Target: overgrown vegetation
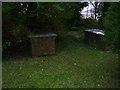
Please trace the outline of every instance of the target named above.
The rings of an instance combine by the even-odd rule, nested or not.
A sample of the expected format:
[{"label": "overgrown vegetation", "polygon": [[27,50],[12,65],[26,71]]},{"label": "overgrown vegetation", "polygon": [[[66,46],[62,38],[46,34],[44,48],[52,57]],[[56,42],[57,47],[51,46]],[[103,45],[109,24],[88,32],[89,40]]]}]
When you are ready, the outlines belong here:
[{"label": "overgrown vegetation", "polygon": [[[2,12],[3,19],[2,24],[3,22],[3,32],[2,36],[3,42],[3,52],[9,51],[13,51],[13,52],[22,50],[29,49],[28,46],[30,45],[29,40],[29,33],[32,32],[49,31],[54,32],[58,34],[58,36],[65,36],[63,35],[67,33],[65,32],[72,30],[77,31],[87,29],[97,28],[105,30],[106,35],[108,39],[107,40],[107,41],[110,45],[117,53],[119,50],[119,34],[120,30],[119,23],[119,3],[114,3],[98,2],[92,3],[95,9],[94,12],[95,18],[91,17],[92,18],[83,19],[80,13],[82,9],[88,5],[88,3],[86,2],[80,3],[82,2],[76,3],[62,3],[64,2],[58,3],[47,3],[27,2],[17,2],[15,3],[3,3],[3,9],[2,7],[3,14]],[[104,21],[105,23],[105,24],[103,23]]]},{"label": "overgrown vegetation", "polygon": [[[17,3],[3,3],[3,24],[3,51],[7,51],[6,50],[10,51],[10,48],[12,48],[12,44],[13,45],[18,48],[13,48],[19,50],[20,48],[24,49],[28,47],[29,43],[28,38],[29,33],[32,32],[32,33],[36,32],[45,31],[49,31],[57,33],[58,35],[62,35],[71,28],[73,27],[77,27],[80,20],[80,18],[81,14],[79,13],[83,8],[83,7],[87,6],[87,3],[51,3],[47,3],[27,2],[21,3],[15,2]],[[20,47],[23,46],[24,44],[24,47]],[[27,38],[22,38],[25,37]],[[26,42],[28,43],[23,43]]]},{"label": "overgrown vegetation", "polygon": [[117,74],[114,73],[119,71],[116,70],[118,60],[117,56],[110,51],[102,51],[95,49],[92,48],[84,44],[82,40],[71,36],[67,36],[57,41],[57,51],[56,55],[51,56],[39,57],[33,58],[22,55],[23,56],[19,55],[18,57],[9,58],[9,60],[4,60],[3,65],[3,88],[117,88],[118,86],[118,79]]},{"label": "overgrown vegetation", "polygon": [[118,53],[120,53],[120,27],[119,22],[120,24],[120,9],[119,11],[120,7],[120,3],[111,3],[109,8],[106,14],[105,21],[104,25],[105,23],[106,34],[107,40],[109,44],[114,51]]},{"label": "overgrown vegetation", "polygon": [[[3,88],[8,87],[16,88],[21,87],[29,88],[36,87],[48,87],[56,88],[54,87],[75,88],[83,88],[90,87],[94,88],[118,87],[118,83],[119,79],[117,75],[119,75],[119,71],[115,68],[119,68],[118,63],[118,56],[110,50],[108,51],[102,51],[95,48],[95,49],[88,46],[83,42],[84,39],[83,34],[84,29],[90,29],[97,28],[105,30],[105,39],[108,43],[110,48],[114,50],[118,54],[120,51],[120,24],[119,26],[120,20],[120,3],[114,3],[96,2],[94,7],[95,7],[94,13],[95,17],[87,18],[86,19],[82,18],[81,13],[80,13],[83,8],[89,4],[84,2],[76,3],[65,3],[61,2],[57,3],[48,3],[26,2],[17,2],[15,3],[3,3],[2,12],[3,21],[2,22],[2,32],[3,62]],[[57,33],[58,36],[56,40],[56,45],[57,49],[56,55],[50,56],[32,58],[29,54],[31,53],[30,48],[30,42],[29,37],[30,33],[41,32],[43,31],[48,31],[52,32]],[[27,56],[24,55],[27,50]],[[10,57],[3,56],[5,55]]]}]

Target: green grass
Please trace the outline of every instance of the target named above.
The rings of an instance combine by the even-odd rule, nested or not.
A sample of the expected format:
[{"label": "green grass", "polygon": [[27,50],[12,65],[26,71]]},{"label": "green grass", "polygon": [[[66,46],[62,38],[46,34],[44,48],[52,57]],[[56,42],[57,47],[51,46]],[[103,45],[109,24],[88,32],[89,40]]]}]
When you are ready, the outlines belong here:
[{"label": "green grass", "polygon": [[3,84],[3,88],[22,88],[20,87],[27,88],[76,88],[107,88],[118,87],[118,81],[115,74],[117,65],[117,56],[110,51],[103,51],[96,49],[95,49],[84,44],[82,40],[73,38],[69,36],[62,39],[59,39],[59,41],[57,41],[57,50],[56,55],[51,56],[37,57],[24,57],[22,56],[14,58],[10,58],[7,60],[3,60]]}]

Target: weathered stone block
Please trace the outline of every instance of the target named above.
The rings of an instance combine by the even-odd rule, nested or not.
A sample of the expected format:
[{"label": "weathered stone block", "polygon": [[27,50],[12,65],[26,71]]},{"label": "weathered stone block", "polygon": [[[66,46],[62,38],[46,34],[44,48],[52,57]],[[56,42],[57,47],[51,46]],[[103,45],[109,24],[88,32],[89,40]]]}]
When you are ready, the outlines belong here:
[{"label": "weathered stone block", "polygon": [[55,54],[55,39],[57,35],[53,33],[41,33],[39,34],[35,34],[30,36],[31,38],[31,42],[32,52],[32,56],[37,56],[50,55]]}]

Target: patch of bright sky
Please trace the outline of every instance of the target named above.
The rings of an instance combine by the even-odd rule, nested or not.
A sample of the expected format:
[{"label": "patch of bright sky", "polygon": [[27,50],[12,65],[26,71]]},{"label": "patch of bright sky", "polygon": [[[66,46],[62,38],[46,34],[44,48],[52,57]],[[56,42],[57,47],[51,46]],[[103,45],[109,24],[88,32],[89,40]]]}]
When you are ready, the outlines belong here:
[{"label": "patch of bright sky", "polygon": [[[84,7],[82,11],[81,10],[81,14],[82,14],[84,18],[87,18],[91,16],[91,13],[94,13],[90,11],[92,10],[91,9],[93,10],[94,9],[93,5],[90,4],[90,2],[87,3],[89,3],[88,6]],[[88,14],[88,15],[87,16],[87,14]]]}]

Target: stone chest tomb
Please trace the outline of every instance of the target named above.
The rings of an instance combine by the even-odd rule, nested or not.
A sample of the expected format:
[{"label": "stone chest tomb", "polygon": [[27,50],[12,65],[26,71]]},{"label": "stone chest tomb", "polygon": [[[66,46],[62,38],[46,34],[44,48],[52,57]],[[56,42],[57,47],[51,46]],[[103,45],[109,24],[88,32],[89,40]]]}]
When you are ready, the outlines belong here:
[{"label": "stone chest tomb", "polygon": [[50,55],[55,54],[55,39],[57,35],[55,33],[47,32],[42,32],[40,33],[34,33],[33,35],[33,32],[30,36],[31,42],[32,53],[32,56],[37,56]]},{"label": "stone chest tomb", "polygon": [[104,50],[105,48],[105,44],[103,40],[104,34],[105,33],[101,30],[97,29],[87,29],[89,30],[85,30],[84,33],[84,38],[86,43],[90,45],[96,47],[94,48],[99,48]]}]

